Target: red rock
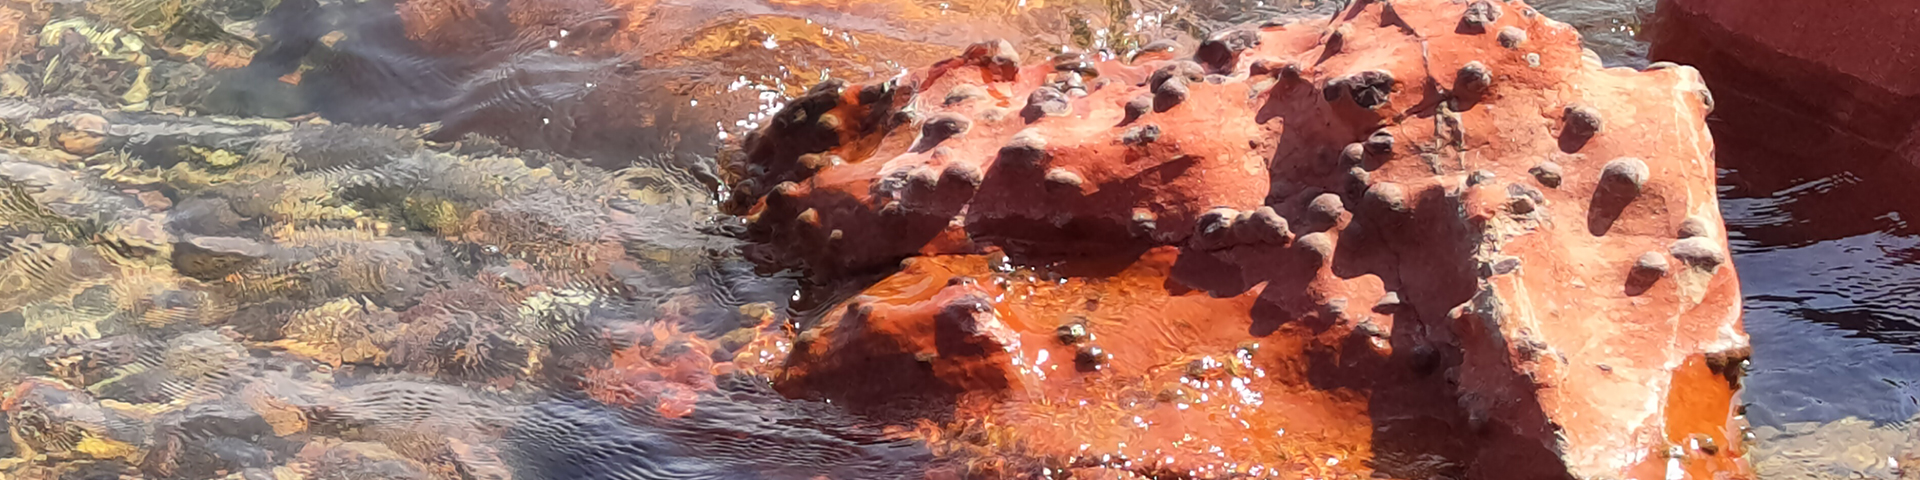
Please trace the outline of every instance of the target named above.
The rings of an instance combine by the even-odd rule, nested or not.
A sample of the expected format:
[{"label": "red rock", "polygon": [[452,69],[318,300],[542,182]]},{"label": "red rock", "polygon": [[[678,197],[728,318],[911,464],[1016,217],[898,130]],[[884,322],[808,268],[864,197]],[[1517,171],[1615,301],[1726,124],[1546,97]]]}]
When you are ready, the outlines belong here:
[{"label": "red rock", "polygon": [[[861,289],[800,335],[775,386],[790,396],[822,397],[901,425],[930,421],[929,441],[964,440],[1003,457],[992,472],[1101,467],[1143,475],[1245,472],[1253,475],[1515,478],[1748,478],[1731,401],[1746,349],[1735,277],[1717,223],[1713,153],[1699,75],[1686,67],[1643,72],[1602,68],[1584,59],[1576,32],[1521,3],[1358,2],[1329,22],[1312,20],[1211,37],[1233,43],[1205,50],[1206,65],[1172,58],[1101,62],[1064,114],[1020,115],[1043,88],[1073,89],[1050,62],[1005,71],[989,46],[879,85],[824,84],[795,100],[748,144],[735,197],[768,254],[808,268],[822,282]],[[1671,262],[1668,275],[1633,282],[1636,261],[1649,252]],[[1526,40],[1505,48],[1497,33],[1518,29]],[[1702,437],[1715,451],[1686,448]]]},{"label": "red rock", "polygon": [[1891,152],[1910,162],[1920,163],[1920,144],[1914,140],[1920,128],[1920,111],[1913,108],[1920,98],[1920,44],[1911,36],[1911,26],[1920,21],[1920,9],[1910,4],[1858,0],[1812,3],[1781,1],[1662,0],[1656,10],[1660,15],[1650,57],[1693,65],[1705,74],[1716,95],[1718,116],[1748,133],[1741,136],[1795,153],[1820,154],[1821,158],[1874,153],[1884,156]]},{"label": "red rock", "polygon": [[1758,194],[1785,190],[1812,178],[1840,176],[1886,182],[1887,187],[1856,189],[1872,198],[1849,197],[1842,192],[1805,193],[1783,208],[1797,216],[1819,216],[1821,228],[1752,228],[1747,235],[1768,244],[1792,244],[1857,235],[1887,228],[1884,218],[1904,212],[1873,211],[1858,207],[1862,201],[1908,211],[1920,203],[1920,197],[1902,188],[1920,169],[1920,78],[1920,44],[1909,27],[1920,22],[1920,9],[1909,3],[1848,0],[1834,2],[1662,0],[1657,9],[1649,58],[1691,65],[1703,72],[1715,100],[1713,131],[1724,164],[1737,172],[1726,180]]}]

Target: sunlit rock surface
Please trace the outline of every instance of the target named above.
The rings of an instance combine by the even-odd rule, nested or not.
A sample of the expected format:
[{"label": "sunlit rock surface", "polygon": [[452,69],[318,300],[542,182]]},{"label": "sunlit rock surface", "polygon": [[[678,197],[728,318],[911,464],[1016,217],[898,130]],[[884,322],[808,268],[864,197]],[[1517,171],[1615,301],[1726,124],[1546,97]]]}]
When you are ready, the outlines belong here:
[{"label": "sunlit rock surface", "polygon": [[1216,31],[1198,48],[1118,60],[1026,57],[1008,43],[981,42],[953,58],[881,83],[820,83],[746,141],[732,196],[767,257],[805,268],[824,284],[851,284],[855,292],[833,291],[820,319],[800,332],[774,384],[791,396],[828,399],[876,417],[917,426],[941,448],[999,453],[967,474],[1104,468],[1138,474],[1520,478],[1748,478],[1733,398],[1748,351],[1740,323],[1739,294],[1714,193],[1713,143],[1704,127],[1712,101],[1692,68],[1603,69],[1570,29],[1517,2],[1359,2],[1336,15]]}]

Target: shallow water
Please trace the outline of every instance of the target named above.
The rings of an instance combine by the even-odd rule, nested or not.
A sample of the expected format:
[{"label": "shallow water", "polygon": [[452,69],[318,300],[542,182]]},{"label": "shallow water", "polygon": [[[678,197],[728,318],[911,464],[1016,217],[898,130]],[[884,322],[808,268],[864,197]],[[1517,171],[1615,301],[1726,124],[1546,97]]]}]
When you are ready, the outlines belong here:
[{"label": "shallow water", "polygon": [[1723,157],[1722,200],[1747,302],[1746,325],[1756,347],[1746,400],[1751,403],[1750,416],[1756,423],[1779,426],[1795,422],[1828,422],[1851,416],[1882,424],[1903,424],[1920,412],[1920,346],[1920,303],[1914,294],[1920,291],[1920,235],[1905,218],[1920,197],[1904,186],[1915,179],[1909,166],[1853,161],[1843,169],[1829,164],[1772,164],[1765,170],[1740,168],[1752,159]]},{"label": "shallow water", "polygon": [[[42,121],[35,148],[8,149],[0,171],[62,217],[103,209],[123,244],[92,255],[60,241],[61,232],[94,224],[43,221],[30,234],[6,231],[0,295],[0,381],[51,375],[82,388],[31,390],[51,413],[18,416],[36,449],[78,449],[63,425],[84,423],[87,435],[158,448],[181,472],[214,464],[257,477],[291,456],[313,465],[371,461],[377,477],[407,477],[415,464],[456,470],[466,478],[876,478],[906,476],[939,462],[927,446],[866,424],[828,404],[784,400],[748,375],[711,374],[707,366],[770,346],[730,343],[729,334],[780,327],[808,313],[791,273],[753,271],[717,218],[713,155],[819,79],[883,77],[945,57],[978,40],[1008,36],[1034,56],[1067,48],[1117,54],[1159,38],[1185,38],[1226,25],[1325,12],[1332,4],[1248,0],[1056,2],[1036,9],[1013,1],[804,2],[755,0],[634,2],[657,9],[645,27],[607,25],[608,15],[549,19],[536,11],[454,18],[423,34],[418,16],[459,9],[462,1],[428,2],[427,14],[378,2],[280,0],[272,12],[248,12],[244,2],[200,2],[227,31],[260,38],[168,44],[185,30],[89,11],[86,3],[51,2],[48,24],[74,17],[145,25],[113,36],[102,22],[72,24],[10,62],[0,114],[16,126]],[[1764,440],[1909,442],[1897,428],[1920,412],[1920,242],[1901,209],[1920,202],[1904,169],[1743,172],[1740,159],[1723,159],[1722,204],[1739,267],[1755,354],[1744,398]],[[1644,66],[1646,47],[1636,37],[1653,4],[1646,0],[1542,0],[1538,10],[1576,26],[1609,66]],[[269,246],[241,268],[212,264],[196,280],[182,280],[188,261],[140,250],[160,229],[180,237],[242,238]],[[82,168],[56,169],[65,113],[99,113],[119,122],[106,134],[123,154],[80,154]],[[224,401],[291,416],[219,414],[151,421],[122,406]],[[224,70],[185,60],[221,48],[250,49],[251,63]],[[177,121],[138,111],[231,113],[249,121]],[[335,439],[294,446],[252,441],[285,430]],[[0,465],[25,478],[50,474],[16,462]],[[126,466],[87,460],[72,469],[124,470]],[[151,95],[130,101],[138,77],[151,84]],[[0,197],[9,214],[40,212]],[[0,457],[26,448],[6,442]]]},{"label": "shallow water", "polygon": [[1543,0],[1530,2],[1536,9],[1552,18],[1576,27],[1582,33],[1585,46],[1599,53],[1607,66],[1644,67],[1647,63],[1647,43],[1638,38],[1654,10],[1654,0]]}]

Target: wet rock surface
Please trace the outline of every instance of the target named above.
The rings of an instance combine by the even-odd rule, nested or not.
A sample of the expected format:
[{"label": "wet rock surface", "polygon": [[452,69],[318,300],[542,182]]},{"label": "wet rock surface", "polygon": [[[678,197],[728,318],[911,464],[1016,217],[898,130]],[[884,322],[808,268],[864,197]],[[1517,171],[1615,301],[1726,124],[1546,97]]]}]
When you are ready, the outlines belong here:
[{"label": "wet rock surface", "polygon": [[[887,81],[817,90],[747,142],[730,204],[768,259],[808,270],[824,313],[802,328],[774,376],[774,387],[791,396],[832,400],[866,416],[922,428],[931,439],[986,436],[972,448],[1022,454],[985,467],[1015,471],[1107,469],[1142,475],[1240,472],[1250,475],[1518,478],[1751,477],[1733,398],[1747,354],[1737,278],[1722,258],[1724,229],[1682,228],[1718,217],[1713,156],[1700,77],[1691,69],[1602,69],[1577,43],[1577,33],[1519,3],[1357,2],[1331,20],[1267,23],[1249,41],[1224,33],[1196,64],[1172,55],[1093,63],[1104,83],[1071,100],[1067,115],[1008,116],[1050,81],[1050,63],[1009,70],[968,54]],[[955,169],[982,173],[978,182],[918,182],[913,171]],[[947,103],[951,91],[987,91],[1002,104]],[[930,135],[931,121],[969,118],[963,135]],[[1255,65],[1296,65],[1298,79],[1252,75]],[[799,168],[807,154],[843,159],[823,169]],[[1244,227],[1283,226],[1291,235],[1236,235]],[[1154,125],[1150,143],[1130,131]]]}]

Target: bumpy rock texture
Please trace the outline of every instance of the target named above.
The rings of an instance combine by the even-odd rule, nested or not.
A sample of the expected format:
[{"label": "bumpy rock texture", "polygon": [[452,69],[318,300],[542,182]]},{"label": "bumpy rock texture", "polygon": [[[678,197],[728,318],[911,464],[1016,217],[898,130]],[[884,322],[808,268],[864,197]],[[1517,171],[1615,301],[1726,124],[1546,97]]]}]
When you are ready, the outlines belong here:
[{"label": "bumpy rock texture", "polygon": [[1301,19],[1218,33],[1197,48],[1118,61],[1021,59],[1010,44],[987,42],[929,68],[870,85],[824,82],[793,102],[746,142],[731,198],[766,257],[808,269],[830,300],[795,338],[790,357],[763,366],[784,394],[825,398],[878,418],[917,426],[946,449],[999,452],[964,473],[987,475],[1034,470],[1122,470],[1139,474],[1519,478],[1739,478],[1749,476],[1732,401],[1748,350],[1740,322],[1739,293],[1715,199],[1713,145],[1703,125],[1710,102],[1694,69],[1605,70],[1583,53],[1575,31],[1517,2],[1359,1],[1332,18]]}]

